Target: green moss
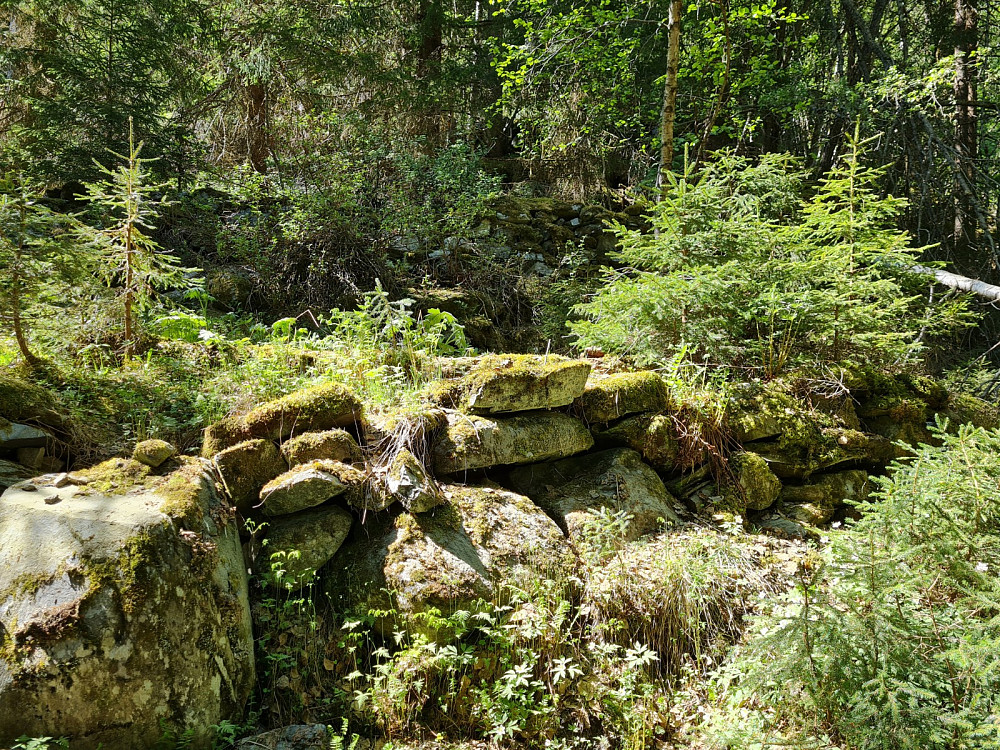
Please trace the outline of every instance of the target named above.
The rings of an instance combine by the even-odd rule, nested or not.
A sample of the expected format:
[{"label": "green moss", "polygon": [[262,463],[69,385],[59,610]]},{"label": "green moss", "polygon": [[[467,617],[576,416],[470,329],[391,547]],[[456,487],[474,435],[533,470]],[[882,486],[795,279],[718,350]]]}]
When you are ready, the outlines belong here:
[{"label": "green moss", "polygon": [[667,471],[671,471],[678,468],[681,449],[674,420],[669,415],[657,415],[643,414],[624,419],[609,429],[597,434],[597,442],[604,446],[618,445],[628,447],[639,452],[653,467]]},{"label": "green moss", "polygon": [[351,434],[340,428],[328,431],[303,433],[282,444],[281,451],[289,465],[293,466],[315,460],[331,460],[349,463],[361,460],[362,456],[360,446]]},{"label": "green moss", "polygon": [[55,426],[62,426],[66,420],[66,416],[57,407],[58,399],[55,394],[36,384],[13,376],[7,373],[0,372],[0,415],[15,422],[36,420],[43,423]]},{"label": "green moss", "polygon": [[81,570],[88,580],[90,588],[87,594],[88,598],[102,588],[109,587],[115,591],[122,610],[126,615],[134,614],[149,592],[148,579],[157,564],[150,557],[155,544],[150,531],[144,531],[126,541],[116,556],[101,560],[85,560],[81,562]]},{"label": "green moss", "polygon": [[944,413],[948,417],[951,429],[955,429],[958,425],[969,423],[985,429],[996,429],[1000,424],[1000,410],[994,405],[968,394],[956,393],[951,395]]},{"label": "green moss", "polygon": [[152,471],[151,467],[131,458],[113,458],[92,467],[75,472],[74,476],[83,481],[87,489],[104,494],[123,494],[138,487],[144,487]]},{"label": "green moss", "polygon": [[257,407],[241,418],[231,417],[210,426],[205,432],[202,455],[210,457],[224,449],[253,438],[264,438],[274,440],[283,440],[295,434],[346,426],[358,422],[362,417],[362,404],[348,388],[336,383],[326,383],[297,391]]},{"label": "green moss", "polygon": [[729,463],[730,480],[724,488],[723,495],[729,508],[735,512],[741,513],[747,510],[762,510],[771,506],[777,499],[781,491],[781,482],[769,467],[767,461],[760,455],[750,452],[740,452],[730,456]]},{"label": "green moss", "polygon": [[560,356],[518,355],[505,354],[501,355],[486,355],[480,358],[475,368],[464,377],[462,382],[466,393],[464,405],[469,410],[492,412],[518,411],[567,405],[582,394],[591,368],[590,363],[582,360],[570,360]]},{"label": "green moss", "polygon": [[629,414],[640,412],[661,412],[670,408],[671,402],[669,390],[663,378],[654,372],[640,371],[615,374],[589,383],[584,393],[576,402],[576,406],[583,418],[590,423],[607,423]]},{"label": "green moss", "polygon": [[207,504],[203,496],[205,479],[203,466],[196,459],[184,459],[181,467],[170,474],[154,488],[157,495],[163,498],[160,510],[171,518],[180,522],[187,529],[199,527],[204,519],[204,512]]}]

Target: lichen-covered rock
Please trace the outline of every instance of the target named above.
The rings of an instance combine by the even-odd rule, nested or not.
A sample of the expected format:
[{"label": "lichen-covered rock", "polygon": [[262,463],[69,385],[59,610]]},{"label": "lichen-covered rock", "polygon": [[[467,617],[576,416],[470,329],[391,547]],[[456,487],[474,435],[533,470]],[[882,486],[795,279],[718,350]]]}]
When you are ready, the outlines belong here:
[{"label": "lichen-covered rock", "polygon": [[766,460],[756,453],[750,452],[738,452],[729,457],[729,465],[732,481],[724,489],[724,495],[734,510],[741,513],[747,510],[763,510],[769,507],[777,500],[782,488],[780,480],[770,469]]},{"label": "lichen-covered rock", "polygon": [[259,494],[262,487],[274,478],[287,470],[288,466],[275,445],[269,440],[257,439],[240,443],[224,450],[214,456],[213,462],[222,480],[223,485],[232,502],[245,517],[259,501]]},{"label": "lichen-covered rock", "polygon": [[387,466],[376,469],[372,492],[383,497],[382,509],[397,501],[413,514],[425,512],[445,502],[443,494],[435,482],[418,459],[408,450],[404,449],[397,454]]},{"label": "lichen-covered rock", "polygon": [[177,454],[177,449],[172,445],[165,441],[157,439],[150,439],[139,442],[135,447],[133,454],[133,458],[138,461],[151,467],[156,468]]},{"label": "lichen-covered rock", "polygon": [[670,403],[670,393],[665,381],[659,374],[649,371],[641,371],[616,374],[589,381],[583,394],[576,402],[575,406],[585,421],[591,424],[600,423],[607,423],[628,415],[645,412],[661,412],[667,409]]},{"label": "lichen-covered rock", "polygon": [[949,422],[949,430],[955,430],[960,425],[969,423],[982,428],[990,430],[1000,427],[1000,409],[995,405],[973,396],[967,394],[955,393],[950,396],[945,407],[941,412],[941,416],[946,417]]},{"label": "lichen-covered rock", "polygon": [[[404,513],[378,517],[346,544],[327,568],[327,592],[338,609],[359,612],[395,610],[404,617],[436,608],[446,615],[458,610],[477,611],[496,594],[504,583],[524,582],[540,575],[564,582],[575,571],[575,559],[561,530],[546,514],[526,497],[495,487],[442,486],[447,503],[424,514]],[[390,618],[378,623],[389,634],[398,623]]]},{"label": "lichen-covered rock", "polygon": [[[42,477],[29,487],[8,489],[0,499],[0,747],[21,736],[68,736],[75,750],[153,747],[167,728],[178,735],[191,730],[195,748],[210,747],[213,725],[240,717],[254,682],[253,648],[245,566],[234,516],[216,494],[205,461],[191,460],[164,477],[132,470],[117,482],[104,478],[117,464],[111,461],[96,472],[75,477],[80,484],[48,483]],[[111,495],[96,490],[97,485],[118,487]]]},{"label": "lichen-covered rock", "polygon": [[314,461],[295,467],[271,480],[260,491],[260,505],[263,515],[271,517],[295,513],[321,504],[333,498],[349,492],[353,494],[359,492],[364,480],[363,473],[344,463],[333,461]]},{"label": "lichen-covered rock", "polygon": [[495,466],[525,464],[566,457],[588,450],[593,444],[593,436],[580,420],[558,412],[535,412],[503,418],[491,418],[451,412],[447,414],[448,425],[433,445],[434,468],[438,474],[447,474]]},{"label": "lichen-covered rock", "polygon": [[511,484],[517,491],[526,495],[549,514],[571,539],[578,539],[590,529],[593,510],[606,509],[613,513],[623,511],[631,516],[626,535],[628,541],[663,527],[664,523],[680,523],[674,499],[654,470],[644,463],[637,451],[617,448],[549,463],[533,465],[516,469],[510,473]]},{"label": "lichen-covered rock", "polygon": [[327,431],[303,433],[292,438],[280,447],[290,467],[316,460],[327,460],[351,463],[362,460],[361,449],[354,437],[348,432],[342,429],[335,429]]},{"label": "lichen-covered rock", "polygon": [[754,451],[764,457],[772,471],[782,479],[806,479],[813,474],[852,464],[867,466],[884,465],[903,453],[889,438],[846,429],[824,428],[805,431],[799,435],[789,436],[784,435],[777,441],[754,445]]},{"label": "lichen-covered rock", "polygon": [[611,427],[596,434],[597,443],[603,446],[615,445],[628,447],[640,453],[645,460],[653,466],[664,471],[670,471],[679,468],[681,449],[674,420],[668,415],[656,414],[640,414],[623,419]]},{"label": "lichen-covered rock", "polygon": [[582,360],[570,360],[556,356],[518,355],[488,355],[481,358],[480,362],[463,380],[468,411],[484,414],[508,412],[518,412],[565,406],[570,404],[583,393],[591,368],[590,363]]},{"label": "lichen-covered rock", "polygon": [[292,583],[300,587],[312,580],[313,574],[333,557],[346,539],[353,523],[353,515],[348,511],[335,506],[329,506],[281,517],[270,522],[266,530],[267,544],[265,548],[266,557],[258,566],[264,572],[270,569],[272,573],[279,569],[283,571],[279,584]]},{"label": "lichen-covered rock", "polygon": [[202,452],[206,456],[211,456],[228,447],[253,438],[261,438],[280,441],[301,433],[348,426],[361,420],[362,404],[349,389],[337,383],[326,383],[297,391],[257,407],[244,416],[227,418],[206,429]]},{"label": "lichen-covered rock", "polygon": [[867,501],[873,486],[867,472],[860,470],[849,470],[817,476],[813,478],[810,484],[797,486],[784,486],[780,499],[785,502],[810,502],[837,507],[850,503],[858,503]]},{"label": "lichen-covered rock", "polygon": [[754,441],[768,439],[792,432],[798,432],[800,423],[810,420],[805,414],[807,410],[804,404],[774,387],[768,388],[755,387],[745,389],[733,398],[727,410],[726,423],[739,443],[743,444]]}]

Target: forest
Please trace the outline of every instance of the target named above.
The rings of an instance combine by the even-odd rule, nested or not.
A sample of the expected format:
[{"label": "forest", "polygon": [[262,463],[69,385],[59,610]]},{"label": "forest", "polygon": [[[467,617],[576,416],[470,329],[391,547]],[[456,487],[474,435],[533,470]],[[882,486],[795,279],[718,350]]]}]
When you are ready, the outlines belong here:
[{"label": "forest", "polygon": [[1000,747],[1000,247],[1000,64],[992,44],[999,19],[989,0],[424,0],[3,0],[0,12],[0,740],[2,750],[507,750],[724,750],[974,750]]}]

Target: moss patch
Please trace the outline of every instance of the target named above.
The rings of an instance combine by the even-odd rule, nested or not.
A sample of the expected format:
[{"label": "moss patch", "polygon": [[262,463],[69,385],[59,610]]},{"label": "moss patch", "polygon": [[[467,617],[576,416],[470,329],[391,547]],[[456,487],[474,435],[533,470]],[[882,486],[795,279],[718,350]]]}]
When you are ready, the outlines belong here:
[{"label": "moss patch", "polygon": [[521,411],[569,405],[583,393],[591,367],[589,362],[554,356],[520,355],[488,355],[481,358],[478,364],[463,380],[466,409],[480,413]]},{"label": "moss patch", "polygon": [[589,423],[607,423],[627,415],[642,412],[662,412],[670,407],[670,395],[668,387],[662,377],[655,372],[642,371],[615,374],[598,380],[590,380],[583,395],[575,402],[575,406],[581,416]]},{"label": "moss patch", "polygon": [[316,460],[328,460],[352,463],[361,460],[362,456],[360,446],[351,434],[340,428],[328,431],[303,433],[282,444],[281,451],[290,467]]},{"label": "moss patch", "polygon": [[758,454],[750,452],[738,452],[730,457],[729,464],[732,480],[723,488],[723,496],[732,511],[742,513],[748,510],[762,510],[768,508],[777,500],[782,488],[780,480],[770,469],[766,460]]}]

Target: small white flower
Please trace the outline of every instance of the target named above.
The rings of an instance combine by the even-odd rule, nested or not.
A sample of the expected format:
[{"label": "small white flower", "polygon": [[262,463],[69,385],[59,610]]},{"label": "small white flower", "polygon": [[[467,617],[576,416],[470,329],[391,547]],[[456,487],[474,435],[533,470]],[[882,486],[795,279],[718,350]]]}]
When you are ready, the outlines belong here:
[{"label": "small white flower", "polygon": [[976,572],[983,573],[988,572],[988,564],[984,563],[985,562],[981,562],[976,564],[975,568]]}]

